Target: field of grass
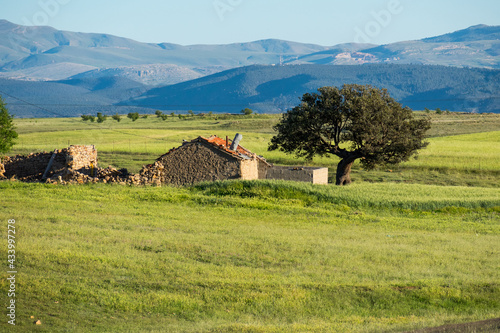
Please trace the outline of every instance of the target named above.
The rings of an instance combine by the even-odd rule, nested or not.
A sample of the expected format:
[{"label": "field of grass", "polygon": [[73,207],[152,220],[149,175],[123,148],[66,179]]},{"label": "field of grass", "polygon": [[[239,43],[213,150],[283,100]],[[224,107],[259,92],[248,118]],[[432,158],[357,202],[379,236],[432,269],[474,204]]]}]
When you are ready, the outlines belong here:
[{"label": "field of grass", "polygon": [[[102,124],[84,122],[77,118],[61,119],[17,119],[16,124],[20,137],[17,144],[11,154],[26,154],[37,151],[51,151],[57,148],[64,148],[71,144],[93,144],[97,147],[101,166],[113,165],[118,168],[126,168],[133,172],[138,172],[142,166],[152,163],[171,148],[180,146],[183,140],[191,140],[201,135],[207,137],[214,134],[222,137],[229,136],[231,140],[237,132],[243,134],[242,146],[264,157],[272,163],[286,165],[308,165],[329,167],[332,178],[339,158],[316,158],[311,162],[278,152],[267,152],[268,143],[273,134],[272,126],[278,119],[278,115],[230,116],[221,115],[207,118],[193,117],[183,121],[176,117],[163,121],[155,116],[133,122],[129,119],[124,119],[119,123],[109,120]],[[430,146],[421,152],[418,160],[412,160],[399,166],[384,168],[368,172],[363,171],[357,163],[353,169],[353,181],[367,181],[371,182],[390,181],[419,184],[500,187],[500,158],[500,115],[490,114],[455,114],[441,115],[431,114],[433,126],[430,132]],[[424,112],[419,116],[428,116]]]},{"label": "field of grass", "polygon": [[[394,184],[359,184],[344,188],[280,182],[247,182],[235,181],[200,185],[190,188],[140,188],[99,185],[69,187],[1,182],[2,204],[2,222],[15,217],[17,222],[18,276],[18,324],[12,332],[89,332],[152,332],[358,332],[401,331],[456,322],[472,321],[497,317],[500,310],[500,242],[500,197],[497,189]],[[2,291],[7,289],[6,274],[2,273]],[[31,316],[43,323],[39,326],[33,326]],[[8,327],[4,319],[0,327]]]},{"label": "field of grass", "polygon": [[[500,317],[500,153],[500,115],[435,115],[429,146],[419,157],[400,166],[365,172],[356,167],[353,172],[354,185],[346,187],[324,186],[278,181],[238,181],[207,183],[185,188],[161,187],[134,187],[102,184],[70,186],[0,182],[0,223],[4,228],[0,256],[7,259],[7,220],[16,219],[17,282],[17,326],[11,328],[5,317],[0,323],[0,331],[29,332],[401,332],[451,323],[459,323]],[[226,117],[185,120],[170,119],[165,122],[151,116],[134,123],[127,119],[119,123],[90,124],[74,119],[31,119],[15,120],[21,137],[12,154],[66,147],[70,144],[96,144],[102,165],[110,164],[136,171],[185,139],[214,134],[224,137],[239,132],[244,136],[243,146],[279,164],[301,164],[306,162],[278,152],[267,152],[267,144],[277,117],[263,115],[251,117]],[[2,306],[7,307],[7,274],[4,268],[1,273]],[[312,165],[334,166],[337,159],[314,159]]]}]

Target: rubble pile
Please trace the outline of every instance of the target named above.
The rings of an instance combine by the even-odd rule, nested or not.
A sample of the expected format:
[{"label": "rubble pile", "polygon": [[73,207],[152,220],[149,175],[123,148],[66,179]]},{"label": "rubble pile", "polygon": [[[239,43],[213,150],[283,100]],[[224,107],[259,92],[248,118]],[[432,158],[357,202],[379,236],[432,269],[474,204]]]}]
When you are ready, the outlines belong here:
[{"label": "rubble pile", "polygon": [[68,184],[102,183],[118,183],[124,185],[130,183],[130,177],[131,177],[126,169],[121,169],[119,170],[110,166],[104,169],[100,168],[96,168],[92,173],[88,174],[73,170],[66,170],[59,174],[54,175],[53,177],[49,178],[45,181],[46,183],[67,185]]},{"label": "rubble pile", "polygon": [[150,185],[161,186],[162,182],[162,174],[164,169],[164,165],[160,161],[156,161],[154,164],[143,167],[139,174],[129,176],[130,183],[133,185]]}]

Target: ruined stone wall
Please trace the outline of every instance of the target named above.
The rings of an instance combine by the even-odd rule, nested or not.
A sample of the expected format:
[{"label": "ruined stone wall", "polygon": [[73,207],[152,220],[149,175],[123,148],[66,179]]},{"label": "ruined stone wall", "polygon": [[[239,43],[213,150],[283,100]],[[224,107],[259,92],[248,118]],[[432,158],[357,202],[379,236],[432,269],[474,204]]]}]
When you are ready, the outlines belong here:
[{"label": "ruined stone wall", "polygon": [[161,163],[161,168],[156,162],[156,169],[160,171],[161,182],[167,184],[179,185],[192,184],[204,181],[212,181],[241,178],[240,161],[214,148],[202,143],[188,143],[183,146],[178,148],[159,158],[157,162]]},{"label": "ruined stone wall", "polygon": [[328,168],[297,167],[283,166],[274,166],[268,170],[267,179],[307,182],[315,184],[321,184],[325,185],[328,184]]},{"label": "ruined stone wall", "polygon": [[69,148],[64,150],[65,151],[66,163],[70,170],[78,171],[84,173],[89,173],[91,167],[97,168],[97,151],[94,146],[70,146]]},{"label": "ruined stone wall", "polygon": [[[4,177],[9,179],[14,178],[24,181],[34,181],[41,180],[44,173],[53,154],[45,152],[43,153],[34,153],[27,156],[18,155],[6,159],[4,163],[5,172]],[[66,159],[62,151],[57,151],[52,167],[49,174],[49,177],[55,173],[62,172],[66,166]]]},{"label": "ruined stone wall", "polygon": [[[5,158],[0,169],[4,169],[3,178],[15,178],[24,181],[41,181],[54,152],[43,152],[30,154],[26,156],[20,155]],[[86,173],[90,173],[90,164],[97,165],[97,152],[94,146],[72,146],[66,149],[56,150],[54,159],[51,168],[47,174],[47,178],[62,174],[68,171],[76,171]]]}]

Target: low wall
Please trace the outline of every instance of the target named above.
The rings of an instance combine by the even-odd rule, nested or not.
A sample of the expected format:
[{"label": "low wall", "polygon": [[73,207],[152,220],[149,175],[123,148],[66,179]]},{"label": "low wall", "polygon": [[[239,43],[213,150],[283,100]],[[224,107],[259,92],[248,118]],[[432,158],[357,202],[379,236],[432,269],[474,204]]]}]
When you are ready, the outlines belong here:
[{"label": "low wall", "polygon": [[267,175],[267,179],[280,180],[284,180],[306,182],[324,185],[328,184],[328,168],[304,167],[278,166],[274,166],[268,170]]},{"label": "low wall", "polygon": [[[16,178],[23,181],[37,181],[42,180],[44,174],[54,153],[54,152],[44,152],[42,153],[33,153],[26,156],[20,155],[5,158],[1,163],[0,170],[0,178]],[[71,146],[68,148],[55,151],[55,155],[52,165],[46,176],[50,178],[55,175],[63,173],[66,171],[77,171],[89,175],[91,166],[97,167],[97,152],[94,146]]]}]

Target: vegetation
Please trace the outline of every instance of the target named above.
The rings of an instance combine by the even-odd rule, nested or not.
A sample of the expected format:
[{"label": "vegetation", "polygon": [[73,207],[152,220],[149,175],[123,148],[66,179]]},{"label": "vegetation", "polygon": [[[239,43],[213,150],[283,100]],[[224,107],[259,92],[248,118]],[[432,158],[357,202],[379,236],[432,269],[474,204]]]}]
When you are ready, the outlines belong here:
[{"label": "vegetation", "polygon": [[240,111],[242,112],[239,113],[246,115],[251,115],[253,112],[253,110],[249,108],[246,108]]},{"label": "vegetation", "polygon": [[[237,132],[244,135],[243,146],[264,157],[272,163],[284,165],[303,165],[329,167],[339,161],[335,156],[328,158],[315,157],[311,162],[277,151],[267,152],[268,143],[275,133],[272,127],[280,120],[278,115],[256,115],[247,118],[236,115],[207,114],[207,117],[198,116],[188,120],[179,120],[176,116],[165,122],[155,117],[135,122],[127,118],[117,122],[100,124],[80,122],[73,118],[15,119],[16,130],[20,135],[15,146],[10,154],[28,154],[32,152],[51,151],[65,147],[71,144],[82,144],[95,145],[99,153],[99,164],[103,166],[112,165],[118,168],[126,168],[133,172],[138,172],[142,167],[155,161],[157,157],[171,149],[180,145],[184,139],[189,140],[201,135],[208,136],[215,134],[221,137],[232,136]],[[432,126],[429,132],[429,146],[420,152],[419,159],[405,162],[397,166],[380,167],[370,171],[364,171],[358,161],[352,167],[352,182],[397,182],[439,185],[450,185],[492,187],[500,187],[500,165],[497,157],[500,153],[500,115],[490,114],[475,114],[453,113],[449,115],[437,115],[431,112]],[[330,170],[330,182],[335,182],[335,170]],[[416,117],[427,116],[426,113],[416,113]],[[485,131],[490,133],[477,134]]]},{"label": "vegetation", "polygon": [[[0,182],[2,201],[1,220],[16,219],[19,273],[17,327],[7,327],[6,321],[0,322],[0,330],[48,332],[86,331],[101,332],[133,331],[214,332],[400,332],[446,324],[497,318],[500,310],[500,269],[498,261],[500,225],[499,189],[500,185],[500,115],[442,114],[429,113],[433,120],[428,148],[422,151],[418,160],[410,160],[394,168],[382,167],[370,172],[363,171],[358,162],[353,165],[353,184],[347,187],[315,186],[308,184],[271,181],[233,181],[200,184],[185,188],[132,187],[107,185],[62,186]],[[332,159],[317,157],[309,162],[291,157],[279,151],[266,152],[279,117],[270,115],[215,115],[189,117],[189,121],[173,118],[166,123],[156,116],[136,122],[127,118],[119,122],[87,123],[72,119],[14,119],[20,139],[11,154],[61,148],[69,144],[96,144],[102,166],[130,167],[134,172],[181,142],[202,135],[243,133],[242,145],[276,163],[291,164],[330,165]],[[7,290],[6,272],[1,277],[0,288]],[[6,248],[0,246],[0,256],[6,257]],[[39,319],[43,325],[33,325]]]},{"label": "vegetation", "polygon": [[[387,184],[357,184],[349,187],[337,188],[281,182],[249,182],[233,181],[200,185],[192,188],[138,188],[104,185],[62,187],[31,184],[0,183],[3,200],[2,219],[16,217],[19,255],[19,293],[18,324],[13,331],[25,332],[34,329],[33,320],[42,320],[38,332],[82,331],[109,332],[126,329],[136,332],[159,331],[192,332],[311,332],[340,331],[359,332],[404,331],[454,322],[481,320],[496,317],[500,308],[499,266],[497,261],[500,208],[496,189]],[[3,277],[0,284],[5,291],[7,281]]]},{"label": "vegetation", "polygon": [[118,122],[122,121],[121,120],[121,116],[118,114],[116,114],[112,116],[112,119]]},{"label": "vegetation", "polygon": [[131,113],[128,113],[127,117],[133,121],[135,122],[138,118],[139,120],[139,113],[135,112]]},{"label": "vegetation", "polygon": [[83,121],[86,121],[95,122],[95,117],[91,115],[82,115],[81,117]]},{"label": "vegetation", "polygon": [[[273,128],[279,133],[271,139],[269,150],[279,150],[312,160],[315,155],[324,156],[335,155],[342,159],[337,166],[336,185],[345,185],[351,183],[350,173],[352,166],[356,160],[361,159],[362,166],[366,169],[372,169],[379,165],[396,164],[406,161],[420,149],[426,147],[427,143],[423,141],[426,132],[430,127],[430,121],[424,118],[414,119],[412,110],[402,107],[399,103],[389,96],[386,90],[380,90],[371,86],[345,85],[341,89],[334,87],[324,87],[319,89],[319,94],[304,94],[301,104],[283,115],[281,121]],[[350,150],[340,147],[344,142],[351,145]]]},{"label": "vegetation", "polygon": [[248,107],[260,113],[283,112],[294,107],[301,96],[322,86],[335,86],[340,87],[347,82],[353,82],[364,85],[382,86],[387,89],[392,97],[415,110],[422,110],[426,107],[433,110],[440,108],[444,110],[476,112],[500,112],[499,104],[496,98],[500,85],[499,70],[423,65],[368,64],[363,66],[341,65],[332,66],[318,65],[272,66],[252,66],[238,68],[182,84],[155,88],[143,94],[140,99],[135,100],[138,106],[163,105],[166,110],[178,110],[179,105],[189,105],[194,111],[203,112],[210,110],[221,112],[233,112]]},{"label": "vegetation", "polygon": [[99,112],[97,114],[97,121],[98,123],[102,123],[107,120],[107,116],[102,114],[103,113]]},{"label": "vegetation", "polygon": [[1,96],[0,97],[0,154],[4,154],[10,151],[15,144],[15,140],[18,136],[14,125],[13,116],[9,114],[8,110]]}]

